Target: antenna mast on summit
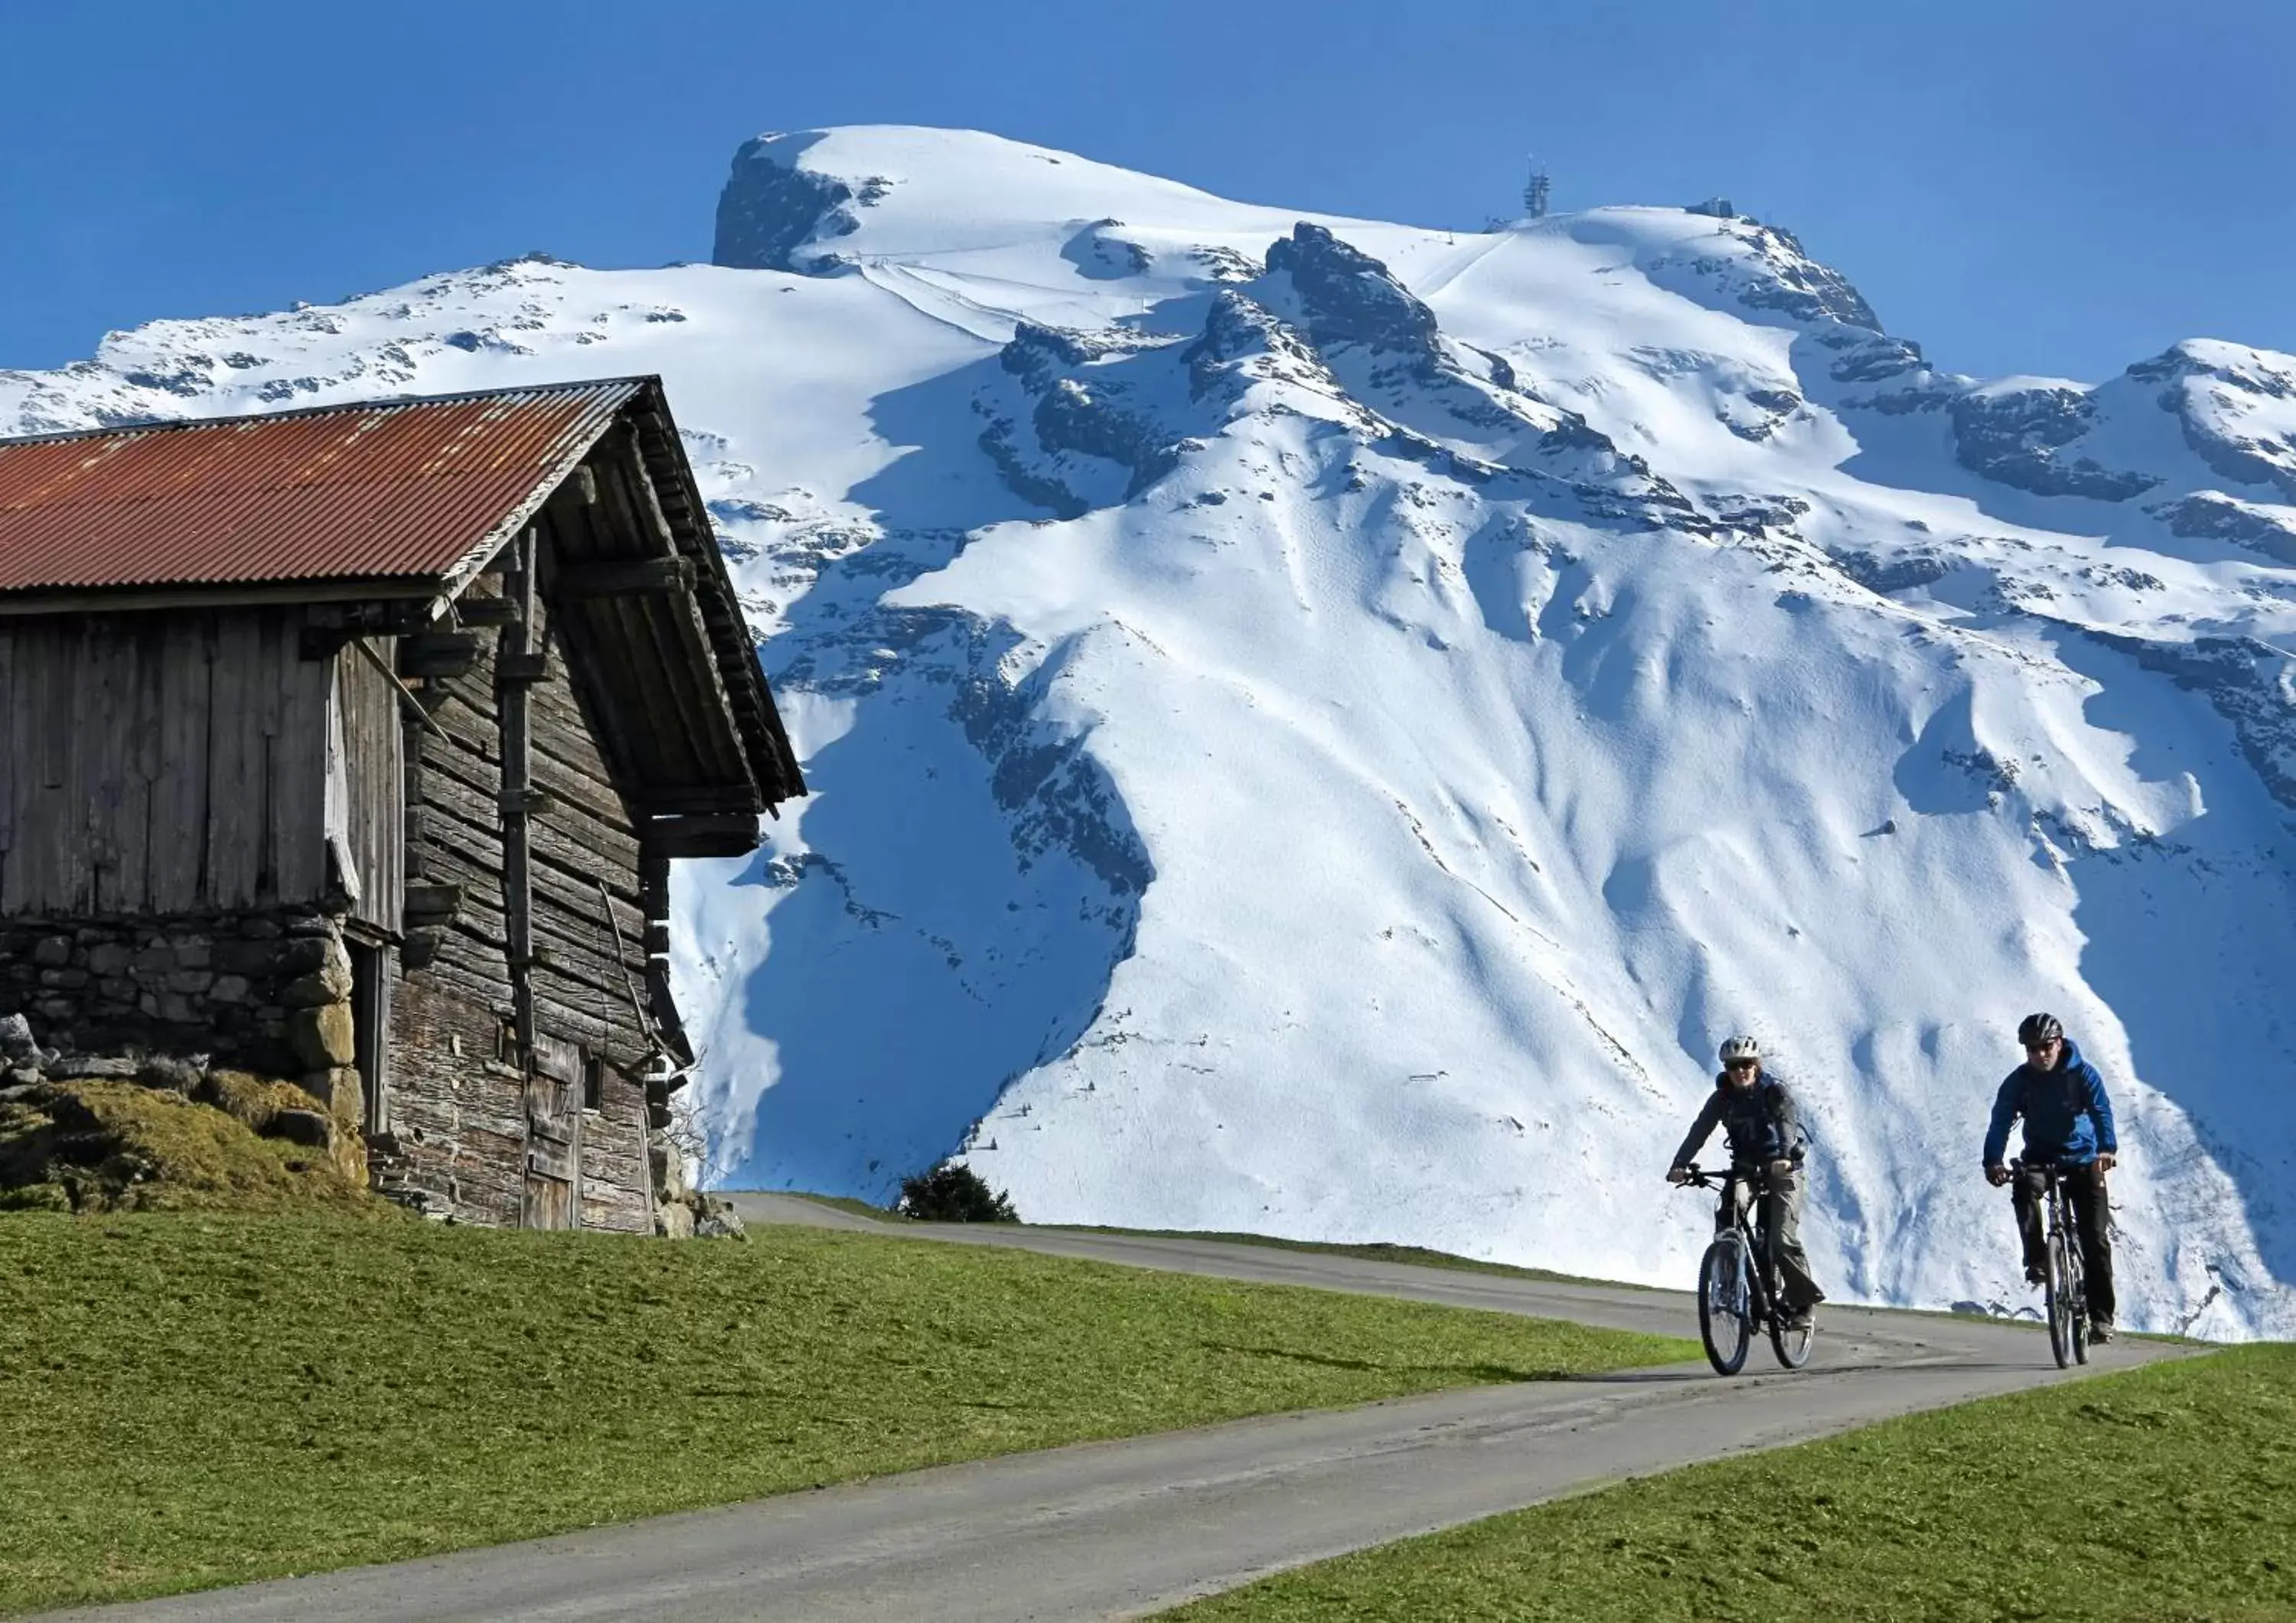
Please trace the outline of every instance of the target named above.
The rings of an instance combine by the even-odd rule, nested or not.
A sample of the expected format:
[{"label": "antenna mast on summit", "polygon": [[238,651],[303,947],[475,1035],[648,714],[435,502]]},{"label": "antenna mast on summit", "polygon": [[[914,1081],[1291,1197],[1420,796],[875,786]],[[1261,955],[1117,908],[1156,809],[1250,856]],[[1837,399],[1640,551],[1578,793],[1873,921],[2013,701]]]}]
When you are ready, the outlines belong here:
[{"label": "antenna mast on summit", "polygon": [[1526,218],[1536,219],[1546,217],[1549,209],[1550,177],[1533,154],[1529,160],[1529,171],[1523,193],[1523,202]]}]

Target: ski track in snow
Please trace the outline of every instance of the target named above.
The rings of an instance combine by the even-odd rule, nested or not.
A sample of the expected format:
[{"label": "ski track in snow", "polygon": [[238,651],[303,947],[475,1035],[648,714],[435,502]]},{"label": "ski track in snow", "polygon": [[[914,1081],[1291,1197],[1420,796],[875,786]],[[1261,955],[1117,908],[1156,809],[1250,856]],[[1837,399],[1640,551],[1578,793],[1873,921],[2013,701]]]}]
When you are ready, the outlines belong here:
[{"label": "ski track in snow", "polygon": [[2054,1008],[2106,1074],[2120,1112],[2123,1318],[2211,1336],[2296,1335],[2289,963],[2296,962],[2296,359],[2211,341],[2184,344],[2102,385],[1941,376],[1782,231],[1669,209],[1608,209],[1471,235],[1286,213],[977,134],[864,128],[753,143],[737,167],[717,265],[613,272],[523,260],[269,317],[152,323],[57,373],[0,373],[0,428],[23,433],[646,371],[663,375],[812,787],[752,858],[680,865],[675,950],[706,1108],[730,1181],[885,1198],[901,1177],[957,1149],[1034,1219],[1401,1241],[1600,1276],[1679,1284],[1702,1243],[1707,1214],[1657,1181],[1731,1031],[1756,1032],[1816,1125],[1812,1257],[1836,1296],[1927,1306],[2025,1305],[2004,1200],[1975,1176],[1978,1144],[2020,1014]]}]

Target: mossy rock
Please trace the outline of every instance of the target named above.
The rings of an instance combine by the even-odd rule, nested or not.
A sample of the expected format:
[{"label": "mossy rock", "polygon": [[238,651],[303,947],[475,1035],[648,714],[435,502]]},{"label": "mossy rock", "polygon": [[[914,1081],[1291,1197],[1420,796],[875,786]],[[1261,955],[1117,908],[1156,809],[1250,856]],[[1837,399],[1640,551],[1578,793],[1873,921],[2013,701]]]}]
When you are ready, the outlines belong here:
[{"label": "mossy rock", "polygon": [[310,1112],[314,1100],[293,1084],[229,1072],[212,1075],[197,1099],[121,1081],[86,1079],[43,1083],[0,1108],[0,1209],[278,1211],[307,1207],[381,1215],[396,1210],[367,1190],[363,1146],[355,1132],[338,1132],[332,1148],[308,1147],[263,1135],[263,1130],[285,1111]]},{"label": "mossy rock", "polygon": [[38,1211],[69,1213],[73,1209],[70,1195],[62,1184],[53,1182],[40,1182],[16,1188],[0,1189],[0,1212],[20,1211]]}]

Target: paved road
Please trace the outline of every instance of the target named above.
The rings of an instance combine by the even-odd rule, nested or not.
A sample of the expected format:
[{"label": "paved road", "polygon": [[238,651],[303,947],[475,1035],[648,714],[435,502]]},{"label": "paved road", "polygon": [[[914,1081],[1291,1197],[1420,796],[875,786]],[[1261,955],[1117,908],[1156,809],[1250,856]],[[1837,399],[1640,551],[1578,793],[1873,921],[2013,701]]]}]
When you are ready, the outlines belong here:
[{"label": "paved road", "polygon": [[[1885,1417],[2059,1380],[2039,1334],[1975,1321],[1830,1308],[1811,1369],[1719,1380],[1701,1366],[1435,1395],[1329,1413],[1281,1416],[1005,1458],[451,1556],[67,1615],[148,1623],[277,1623],[318,1617],[354,1623],[675,1619],[681,1623],[826,1623],[910,1616],[961,1623],[1133,1617],[1310,1560],[1528,1504],[1603,1481],[1824,1435]],[[1681,1295],[1375,1262],[1234,1243],[1059,1231],[906,1224],[896,1232],[1252,1280],[1328,1287],[1694,1336],[1691,1302]],[[886,1232],[884,1226],[804,1200],[736,1196],[747,1222],[796,1221]],[[2159,1344],[2122,1343],[2099,1352],[2095,1368],[2111,1370],[2168,1354]]]}]

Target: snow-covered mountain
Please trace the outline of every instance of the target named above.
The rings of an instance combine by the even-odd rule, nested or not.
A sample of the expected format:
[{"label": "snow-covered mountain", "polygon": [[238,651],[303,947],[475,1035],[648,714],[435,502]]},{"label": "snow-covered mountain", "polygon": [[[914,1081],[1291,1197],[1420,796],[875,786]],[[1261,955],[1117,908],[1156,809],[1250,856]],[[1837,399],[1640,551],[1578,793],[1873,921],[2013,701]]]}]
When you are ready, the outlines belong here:
[{"label": "snow-covered mountain", "polygon": [[2120,1110],[2123,1317],[2208,1334],[2296,1333],[2296,358],[2190,342],[2101,384],[1941,375],[1785,230],[1716,213],[1612,207],[1474,234],[1298,215],[971,133],[867,128],[759,138],[736,157],[711,265],[609,273],[528,259],[287,314],[144,326],[62,372],[0,374],[0,428],[16,432],[646,370],[664,374],[814,789],[756,860],[692,866],[679,899],[683,991],[729,1177],[873,1196],[955,1147],[1034,1218],[1403,1240],[1618,1278],[1685,1282],[1710,1214],[1659,1180],[1729,1032],[1751,1029],[1803,1096],[1819,1142],[1808,1240],[1837,1298],[2022,1305],[2005,1199],[1977,1178],[1978,1142],[2021,1013],[2054,1008],[2106,1074]]}]

